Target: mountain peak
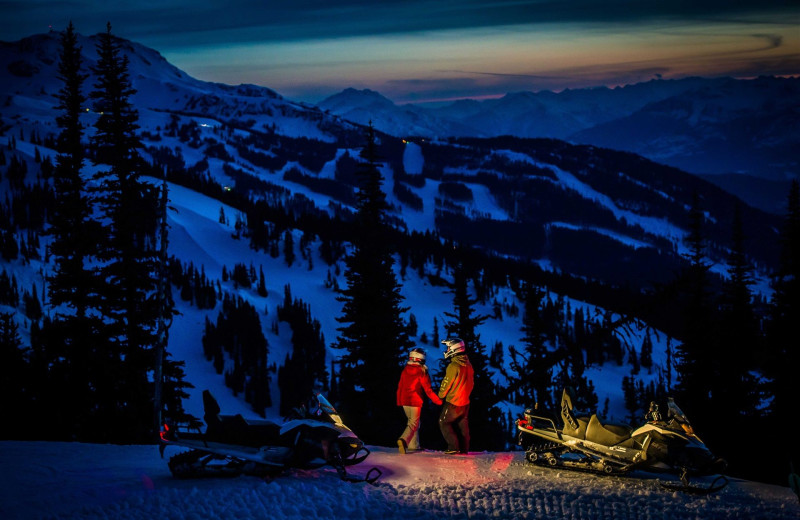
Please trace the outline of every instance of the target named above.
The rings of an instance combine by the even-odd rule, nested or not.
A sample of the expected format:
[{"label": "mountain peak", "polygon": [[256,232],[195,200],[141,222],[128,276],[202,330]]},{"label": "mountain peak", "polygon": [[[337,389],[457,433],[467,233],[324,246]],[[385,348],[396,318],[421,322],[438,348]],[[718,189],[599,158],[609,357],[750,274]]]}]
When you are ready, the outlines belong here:
[{"label": "mountain peak", "polygon": [[350,87],[321,101],[318,105],[322,110],[330,110],[333,112],[347,111],[355,109],[367,109],[374,110],[380,108],[385,109],[397,107],[392,101],[375,91],[368,89],[361,90]]}]

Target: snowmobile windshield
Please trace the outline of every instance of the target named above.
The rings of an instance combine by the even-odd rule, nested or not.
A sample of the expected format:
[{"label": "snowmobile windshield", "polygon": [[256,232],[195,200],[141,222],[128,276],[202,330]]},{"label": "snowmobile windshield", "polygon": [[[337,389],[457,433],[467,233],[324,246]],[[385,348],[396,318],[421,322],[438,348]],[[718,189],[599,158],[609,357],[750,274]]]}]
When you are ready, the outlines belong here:
[{"label": "snowmobile windshield", "polygon": [[672,398],[668,398],[668,417],[673,418],[679,423],[685,424],[689,424],[688,419]]},{"label": "snowmobile windshield", "polygon": [[333,406],[329,402],[322,394],[317,394],[317,398],[319,402],[320,408],[325,412],[330,415],[335,415],[338,413]]}]

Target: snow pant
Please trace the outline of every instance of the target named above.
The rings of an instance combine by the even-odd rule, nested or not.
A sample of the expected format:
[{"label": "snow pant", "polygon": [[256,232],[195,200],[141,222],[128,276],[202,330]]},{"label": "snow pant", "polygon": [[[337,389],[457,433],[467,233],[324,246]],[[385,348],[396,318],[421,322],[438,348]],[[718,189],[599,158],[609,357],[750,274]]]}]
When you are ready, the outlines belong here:
[{"label": "snow pant", "polygon": [[454,405],[449,402],[445,402],[441,410],[439,421],[440,429],[447,444],[447,451],[456,451],[462,453],[469,453],[470,436],[468,421],[469,404],[462,406],[458,406]]},{"label": "snow pant", "polygon": [[406,445],[409,450],[420,450],[419,439],[419,432],[421,411],[421,407],[407,406],[403,406],[403,409],[407,418],[407,426],[399,438],[405,441]]}]

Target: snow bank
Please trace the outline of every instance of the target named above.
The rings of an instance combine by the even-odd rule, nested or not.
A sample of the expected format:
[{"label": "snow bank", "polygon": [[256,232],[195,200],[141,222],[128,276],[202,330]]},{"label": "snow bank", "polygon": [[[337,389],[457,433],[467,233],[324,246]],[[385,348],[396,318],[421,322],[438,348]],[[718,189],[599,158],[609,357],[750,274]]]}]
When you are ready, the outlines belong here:
[{"label": "snow bank", "polygon": [[401,519],[456,518],[639,519],[795,519],[800,517],[800,503],[788,488],[735,480],[724,490],[707,498],[664,491],[651,474],[635,478],[610,477],[535,467],[525,462],[521,453],[474,453],[467,456],[446,456],[438,452],[424,452],[403,456],[387,448],[376,448],[364,463],[349,469],[351,473],[364,475],[374,465],[384,472],[377,485],[343,483],[332,469],[288,472],[280,477],[266,480],[250,477],[177,480],[170,476],[165,460],[160,459],[156,446],[122,446],[37,442],[0,442],[0,518],[7,520],[46,518],[65,519],[278,519]]}]

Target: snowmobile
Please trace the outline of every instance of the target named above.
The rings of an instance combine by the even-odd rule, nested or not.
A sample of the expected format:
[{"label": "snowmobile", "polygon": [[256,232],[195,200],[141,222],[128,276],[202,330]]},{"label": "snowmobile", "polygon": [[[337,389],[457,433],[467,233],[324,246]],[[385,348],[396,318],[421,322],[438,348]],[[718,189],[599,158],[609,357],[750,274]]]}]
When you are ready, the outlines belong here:
[{"label": "snowmobile", "polygon": [[[681,485],[659,482],[668,489],[698,494],[706,494],[718,491],[725,487],[729,481],[721,473],[726,467],[725,461],[714,456],[694,432],[688,420],[672,398],[668,398],[668,413],[665,421],[657,410],[648,414],[646,423],[635,430],[625,425],[603,424],[594,413],[589,417],[575,417],[571,395],[565,389],[562,395],[560,415],[563,425],[559,430],[554,419],[536,410],[526,409],[523,418],[517,420],[518,444],[526,449],[526,459],[533,464],[614,475],[624,474],[633,470],[676,473],[680,479]],[[707,487],[694,486],[689,483],[689,476],[707,476],[718,475]]]},{"label": "snowmobile", "polygon": [[235,476],[243,474],[261,476],[274,476],[289,468],[314,469],[329,465],[335,468],[342,479],[352,482],[366,481],[373,484],[382,474],[377,468],[371,468],[363,479],[348,475],[344,468],[364,461],[370,453],[363,443],[343,422],[335,409],[322,394],[316,393],[292,413],[283,424],[265,420],[246,419],[241,415],[221,415],[219,404],[207,389],[203,393],[205,431],[187,429],[164,423],[160,435],[160,452],[163,459],[165,447],[174,446],[190,449],[170,457],[168,463],[169,469],[175,478],[191,478],[211,476]]}]

